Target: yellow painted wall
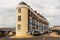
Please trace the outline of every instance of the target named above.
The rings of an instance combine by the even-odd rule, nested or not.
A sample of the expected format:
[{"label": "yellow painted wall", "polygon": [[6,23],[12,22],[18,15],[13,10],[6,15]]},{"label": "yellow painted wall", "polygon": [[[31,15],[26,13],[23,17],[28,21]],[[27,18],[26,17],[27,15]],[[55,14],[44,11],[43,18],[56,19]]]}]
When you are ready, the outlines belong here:
[{"label": "yellow painted wall", "polygon": [[[28,9],[25,7],[20,7],[21,9],[21,13],[18,13],[18,9],[17,7],[17,11],[16,22],[16,36],[23,36],[27,35],[28,29]],[[19,23],[18,19],[18,15],[21,15],[21,21]],[[21,24],[21,29],[19,31],[18,27],[18,24]]]}]

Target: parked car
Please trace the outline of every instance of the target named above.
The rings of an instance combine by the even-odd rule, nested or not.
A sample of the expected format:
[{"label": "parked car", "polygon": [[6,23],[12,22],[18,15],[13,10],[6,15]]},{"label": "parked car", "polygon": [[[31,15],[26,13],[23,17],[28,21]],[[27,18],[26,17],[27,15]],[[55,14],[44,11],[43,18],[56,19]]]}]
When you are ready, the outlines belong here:
[{"label": "parked car", "polygon": [[60,30],[56,31],[58,32],[58,35],[60,35]]},{"label": "parked car", "polygon": [[36,36],[40,35],[40,32],[39,31],[35,31],[34,30],[33,35]]}]

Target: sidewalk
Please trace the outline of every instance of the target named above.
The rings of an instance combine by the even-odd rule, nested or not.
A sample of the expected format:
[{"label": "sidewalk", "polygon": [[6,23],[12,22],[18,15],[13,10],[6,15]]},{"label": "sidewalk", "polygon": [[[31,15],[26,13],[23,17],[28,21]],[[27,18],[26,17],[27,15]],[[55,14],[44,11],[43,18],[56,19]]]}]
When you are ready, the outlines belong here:
[{"label": "sidewalk", "polygon": [[60,35],[56,34],[56,32],[54,32],[49,35],[52,37],[60,37]]},{"label": "sidewalk", "polygon": [[30,36],[26,35],[27,36],[13,36],[9,38],[30,38],[34,36]]}]

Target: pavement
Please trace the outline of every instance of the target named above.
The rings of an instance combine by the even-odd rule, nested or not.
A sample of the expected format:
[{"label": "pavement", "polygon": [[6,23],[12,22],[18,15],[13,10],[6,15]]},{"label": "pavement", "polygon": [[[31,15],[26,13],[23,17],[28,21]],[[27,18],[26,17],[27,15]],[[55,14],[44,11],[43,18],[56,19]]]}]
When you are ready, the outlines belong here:
[{"label": "pavement", "polygon": [[51,37],[60,37],[60,35],[59,35],[55,32],[53,32],[49,34]]},{"label": "pavement", "polygon": [[34,36],[11,36],[13,37],[9,37],[12,38],[30,38]]}]

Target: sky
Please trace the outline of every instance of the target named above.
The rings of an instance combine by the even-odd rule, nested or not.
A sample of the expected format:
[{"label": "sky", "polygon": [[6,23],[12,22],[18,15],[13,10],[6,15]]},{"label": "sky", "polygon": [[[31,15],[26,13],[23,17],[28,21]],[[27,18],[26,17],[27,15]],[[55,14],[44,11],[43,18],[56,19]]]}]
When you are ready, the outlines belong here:
[{"label": "sky", "polygon": [[[52,27],[55,25],[60,25],[60,0],[0,0],[0,27],[8,27],[12,28],[16,27],[16,8],[19,3],[23,1],[29,5],[31,5],[29,6],[35,10],[37,10],[37,12],[44,16],[46,19],[47,17],[48,23],[49,21],[49,26]],[[5,24],[5,26],[2,25]],[[4,20],[4,21],[3,22],[3,20]]]}]

